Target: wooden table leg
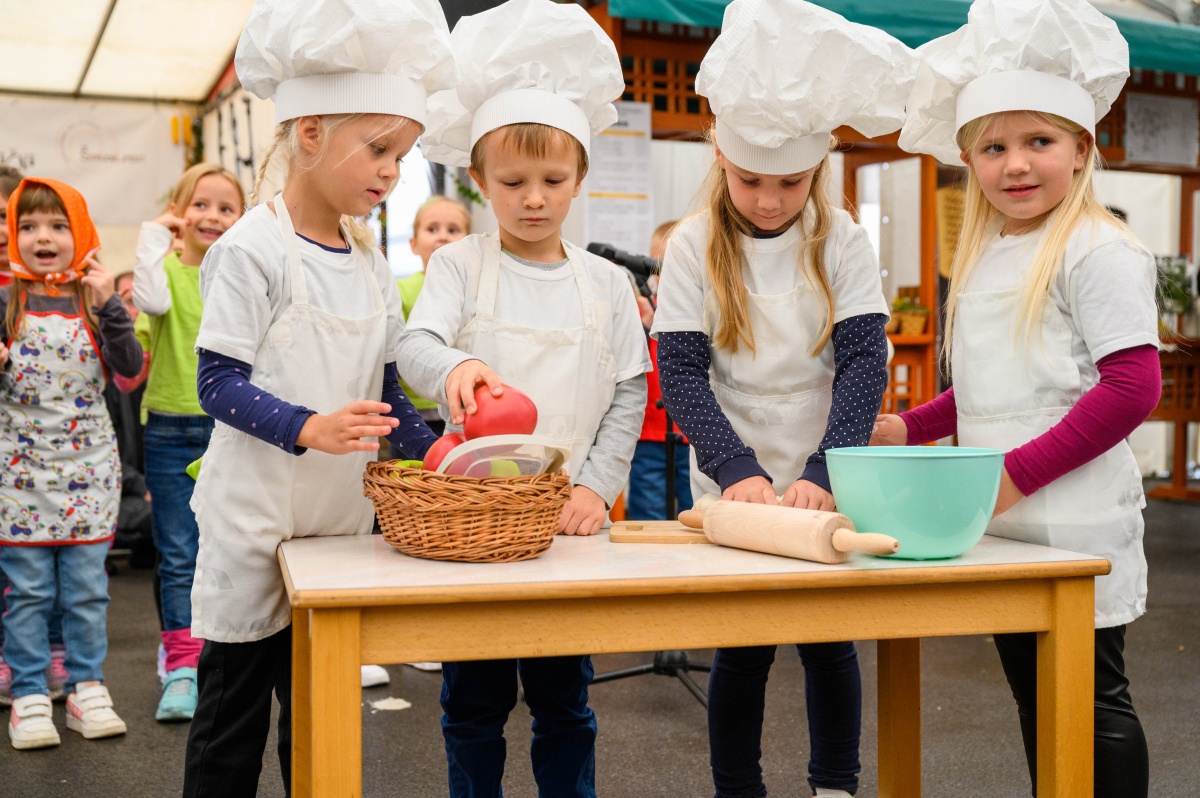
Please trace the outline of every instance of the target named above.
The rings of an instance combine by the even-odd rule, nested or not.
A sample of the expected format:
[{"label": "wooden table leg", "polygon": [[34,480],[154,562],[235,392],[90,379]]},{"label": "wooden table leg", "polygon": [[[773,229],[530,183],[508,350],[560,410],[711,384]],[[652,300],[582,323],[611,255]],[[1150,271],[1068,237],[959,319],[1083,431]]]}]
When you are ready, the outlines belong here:
[{"label": "wooden table leg", "polygon": [[878,718],[879,798],[919,798],[921,794],[921,723],[920,638],[878,640]]},{"label": "wooden table leg", "polygon": [[314,609],[310,611],[308,635],[310,643],[309,733],[307,737],[311,764],[311,797],[362,798],[362,764],[360,611],[356,608],[334,609]]},{"label": "wooden table leg", "polygon": [[309,627],[310,610],[294,610],[292,621],[293,647],[292,664],[292,774],[291,795],[295,798],[312,798],[312,714],[311,653]]},{"label": "wooden table leg", "polygon": [[1037,635],[1038,798],[1062,798],[1093,795],[1094,729],[1094,577],[1055,580],[1052,590],[1051,629]]}]

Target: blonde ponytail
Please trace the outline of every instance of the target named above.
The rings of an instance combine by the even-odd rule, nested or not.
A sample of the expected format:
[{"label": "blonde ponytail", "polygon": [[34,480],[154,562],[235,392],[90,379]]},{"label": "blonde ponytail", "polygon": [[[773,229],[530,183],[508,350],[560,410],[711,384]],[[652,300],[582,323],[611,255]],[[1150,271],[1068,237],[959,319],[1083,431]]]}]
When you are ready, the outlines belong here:
[{"label": "blonde ponytail", "polygon": [[[1086,157],[1082,168],[1074,172],[1067,194],[1045,222],[1046,231],[1030,265],[1022,288],[1017,328],[1026,345],[1036,329],[1040,334],[1042,317],[1054,283],[1062,266],[1070,238],[1083,220],[1115,226],[1131,240],[1137,240],[1130,229],[1106,210],[1095,195],[1092,177],[1101,160],[1093,141],[1088,135]],[[943,368],[949,372],[955,321],[959,296],[970,277],[987,241],[989,225],[1001,214],[987,199],[973,169],[968,169],[964,214],[960,237],[951,266],[950,287],[947,301],[943,351]],[[965,152],[972,152],[999,114],[994,114],[969,122],[959,133],[959,143]],[[1074,122],[1053,114],[1029,112],[1031,117],[1050,124],[1078,139],[1087,132]]]},{"label": "blonde ponytail", "polygon": [[[706,252],[706,269],[719,310],[718,326],[711,340],[718,349],[736,353],[742,343],[753,353],[757,350],[748,308],[748,293],[744,278],[745,261],[739,236],[753,234],[753,226],[734,206],[728,187],[726,171],[715,161],[706,180],[710,229]],[[810,354],[815,356],[828,344],[833,328],[833,293],[824,259],[825,243],[833,229],[834,209],[828,186],[830,169],[827,156],[817,167],[810,186],[809,197],[798,218],[791,223],[801,225],[803,269],[809,284],[820,296],[824,314],[822,325]],[[831,138],[831,151],[838,142]]]}]

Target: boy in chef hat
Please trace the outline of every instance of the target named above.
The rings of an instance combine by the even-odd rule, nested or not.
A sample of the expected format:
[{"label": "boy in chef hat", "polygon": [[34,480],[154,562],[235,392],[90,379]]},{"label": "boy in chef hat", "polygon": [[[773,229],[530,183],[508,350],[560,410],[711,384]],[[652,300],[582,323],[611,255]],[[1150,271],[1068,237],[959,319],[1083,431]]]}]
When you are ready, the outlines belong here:
[{"label": "boy in chef hat", "polygon": [[[887,305],[882,293],[878,264],[867,235],[826,193],[833,130],[844,124],[872,137],[898,129],[915,65],[910,50],[893,38],[802,0],[736,0],[726,8],[721,34],[705,56],[697,80],[697,93],[707,97],[716,116],[712,139],[717,151],[708,184],[706,209],[682,222],[672,236],[665,259],[652,335],[658,339],[658,362],[666,407],[692,444],[692,494],[719,493],[725,499],[832,511],[826,449],[866,444],[887,381]],[[766,795],[760,760],[765,689],[776,646],[717,649],[709,685],[710,757],[717,796]],[[848,796],[858,787],[861,684],[854,642],[798,645],[804,666],[811,749],[808,782],[818,796]]]},{"label": "boy in chef hat", "polygon": [[290,784],[291,631],[289,607],[276,554],[278,543],[295,536],[370,534],[373,508],[362,496],[361,474],[379,447],[374,437],[385,434],[405,458],[421,458],[434,438],[400,389],[394,354],[403,325],[401,301],[389,268],[372,238],[355,232],[345,220],[366,215],[396,184],[400,161],[424,129],[427,94],[453,84],[454,69],[446,20],[436,0],[328,2],[258,0],[252,8],[234,58],[239,77],[249,91],[276,102],[277,137],[263,168],[285,174],[282,191],[245,214],[206,254],[200,276],[204,309],[197,342],[200,406],[217,421],[192,500],[200,533],[192,600],[192,634],[206,641],[198,666],[199,699],[187,744],[184,796],[254,795],[257,787],[274,691],[279,703],[279,755],[286,790]]},{"label": "boy in chef hat", "polygon": [[[593,534],[601,528],[608,508],[624,488],[641,424],[649,360],[636,304],[621,270],[561,238],[560,227],[585,175],[591,139],[617,119],[613,103],[625,87],[614,44],[580,6],[540,0],[513,0],[459,22],[450,38],[460,56],[458,89],[435,96],[424,144],[427,157],[452,165],[467,165],[498,218],[499,233],[470,236],[442,247],[432,256],[425,286],[410,316],[400,350],[409,382],[423,395],[437,398],[450,425],[460,425],[476,408],[473,391],[481,384],[501,396],[501,379],[532,397],[539,411],[537,431],[571,448],[569,471],[574,488],[558,524],[561,534]],[[499,795],[505,752],[504,721],[516,702],[518,673],[534,718],[533,767],[540,795],[594,796],[595,718],[586,701],[593,666],[587,656],[444,663],[443,720],[451,796]]]},{"label": "boy in chef hat", "polygon": [[[1146,740],[1131,700],[1123,663],[1125,625],[1144,613],[1147,587],[1141,509],[1145,504],[1139,472],[1126,438],[1154,409],[1160,392],[1154,259],[1096,199],[1091,179],[1097,162],[1094,128],[1118,96],[1128,76],[1128,49],[1115,24],[1084,0],[978,0],[970,9],[967,25],[920,48],[921,64],[900,138],[901,147],[969,166],[964,221],[952,266],[944,347],[956,385],[932,402],[903,415],[881,417],[875,443],[916,444],[957,432],[961,444],[1005,450],[1005,468],[990,534],[1107,557],[1112,572],[1095,580],[1095,796],[1146,796],[1149,782]],[[995,642],[1017,705],[1030,773],[1036,789],[1037,675],[1035,634],[995,634]],[[1083,795],[1088,774],[1071,774]]]}]

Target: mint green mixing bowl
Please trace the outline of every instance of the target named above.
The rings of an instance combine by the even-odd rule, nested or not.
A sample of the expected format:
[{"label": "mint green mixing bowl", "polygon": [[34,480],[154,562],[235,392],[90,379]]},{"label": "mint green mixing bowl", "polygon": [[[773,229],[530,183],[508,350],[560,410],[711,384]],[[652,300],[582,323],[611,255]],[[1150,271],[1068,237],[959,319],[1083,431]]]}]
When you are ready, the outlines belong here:
[{"label": "mint green mixing bowl", "polygon": [[998,494],[1004,458],[1002,450],[944,446],[882,446],[837,448],[826,451],[833,495],[839,512],[851,518],[859,532],[874,532],[894,536],[900,543],[899,551],[890,557],[905,559],[940,559],[958,556],[979,542],[989,522]]}]

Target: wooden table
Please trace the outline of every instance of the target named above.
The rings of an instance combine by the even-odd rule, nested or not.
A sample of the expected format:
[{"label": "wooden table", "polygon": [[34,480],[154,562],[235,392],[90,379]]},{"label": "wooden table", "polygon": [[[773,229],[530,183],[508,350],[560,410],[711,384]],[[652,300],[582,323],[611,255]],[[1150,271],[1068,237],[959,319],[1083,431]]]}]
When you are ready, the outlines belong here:
[{"label": "wooden table", "polygon": [[845,565],[829,566],[707,545],[612,544],[603,533],[592,538],[558,537],[549,551],[536,560],[505,564],[448,563],[415,559],[394,551],[378,536],[297,539],[282,544],[279,554],[293,611],[293,796],[362,796],[361,663],[399,663],[869,639],[878,640],[879,795],[885,798],[916,798],[921,795],[920,644],[921,637],[1031,631],[1038,633],[1039,797],[1072,798],[1093,793],[1093,578],[1110,570],[1104,559],[988,537],[960,559],[916,563],[854,555]]}]

